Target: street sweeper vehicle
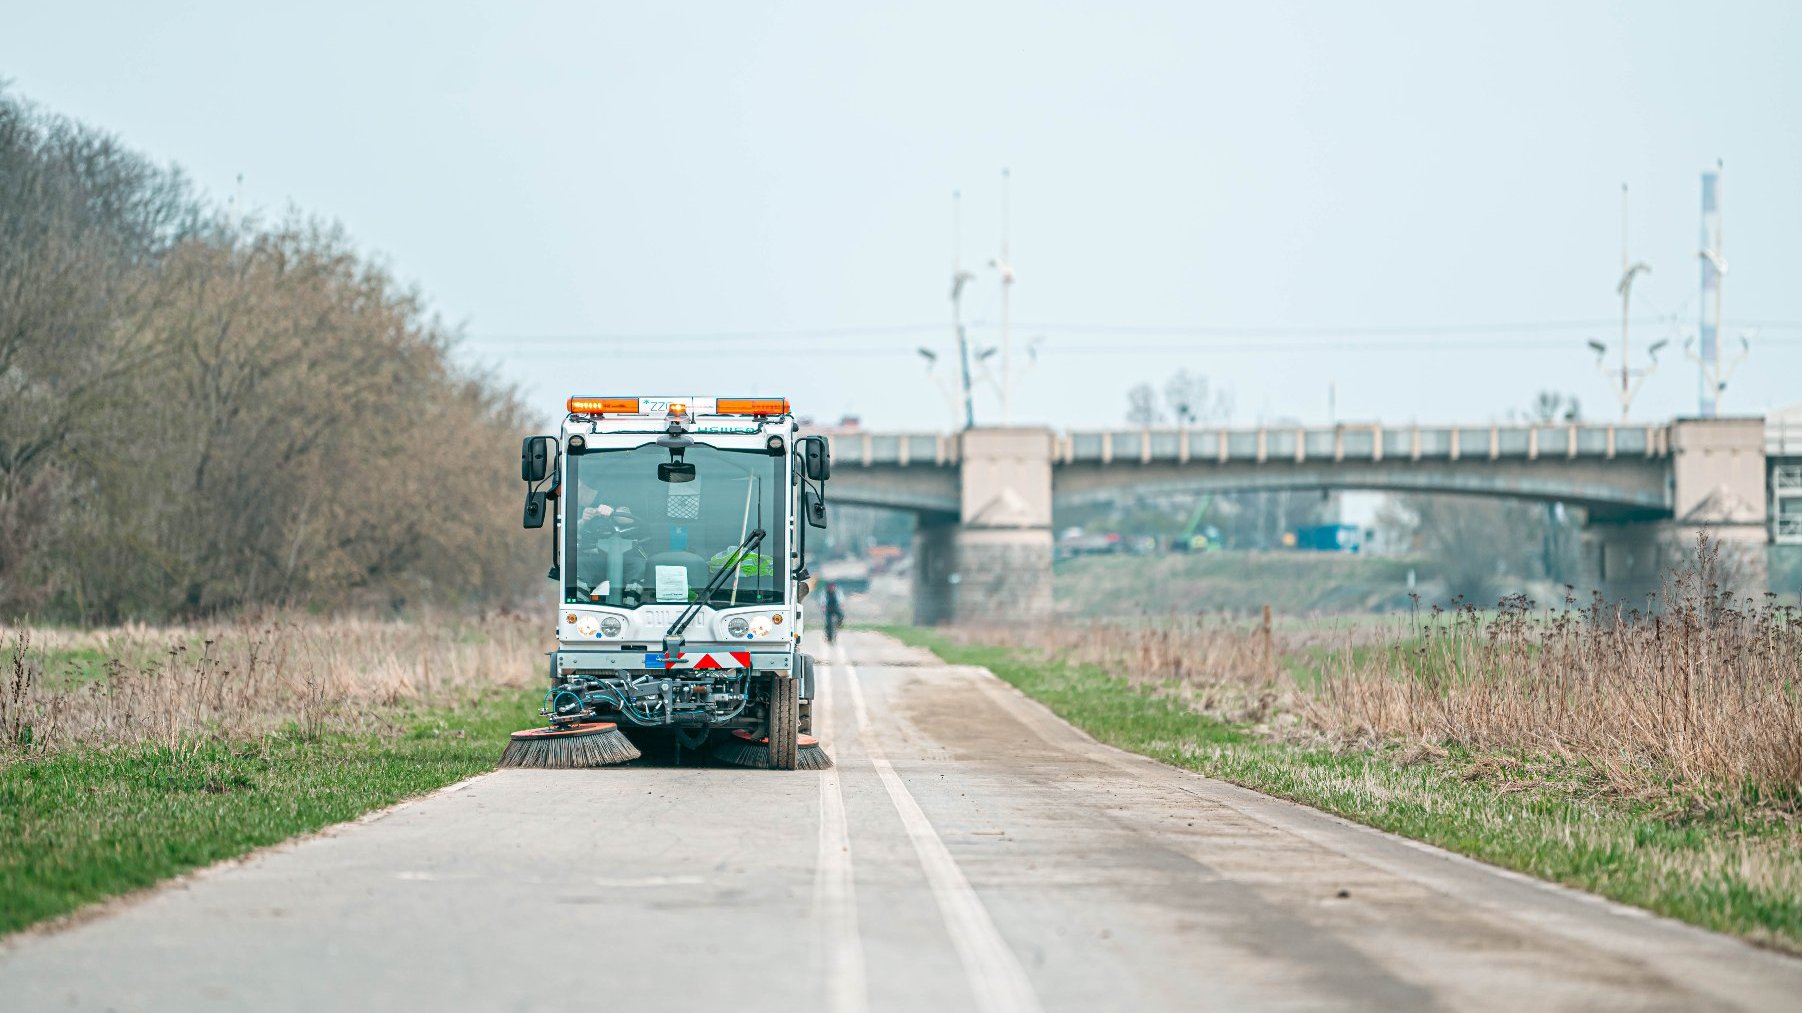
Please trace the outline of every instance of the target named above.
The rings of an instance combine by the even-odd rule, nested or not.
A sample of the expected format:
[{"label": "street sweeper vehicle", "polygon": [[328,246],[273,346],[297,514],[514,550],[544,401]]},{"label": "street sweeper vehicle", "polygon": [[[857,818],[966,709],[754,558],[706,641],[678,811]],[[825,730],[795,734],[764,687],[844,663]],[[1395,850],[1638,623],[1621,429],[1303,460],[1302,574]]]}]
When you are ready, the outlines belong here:
[{"label": "street sweeper vehicle", "polygon": [[548,726],[515,733],[501,762],[504,766],[585,767],[635,760],[642,746],[663,751],[703,750],[731,764],[774,769],[823,768],[831,762],[810,734],[814,683],[812,659],[800,650],[810,578],[806,551],[808,530],[825,528],[829,448],[824,436],[801,436],[784,398],[570,397],[559,436],[530,436],[522,445],[521,477],[527,484],[524,527],[550,527],[558,606],[544,709]]}]

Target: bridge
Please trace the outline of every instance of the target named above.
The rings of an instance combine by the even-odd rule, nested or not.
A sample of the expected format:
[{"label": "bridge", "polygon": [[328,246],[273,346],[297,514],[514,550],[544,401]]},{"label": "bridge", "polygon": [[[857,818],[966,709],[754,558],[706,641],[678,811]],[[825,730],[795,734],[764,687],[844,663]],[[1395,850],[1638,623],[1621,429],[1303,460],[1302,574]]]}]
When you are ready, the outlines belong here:
[{"label": "bridge", "polygon": [[1057,432],[1039,427],[976,428],[957,433],[832,432],[833,500],[909,511],[917,516],[915,596],[917,621],[1041,614],[1049,611],[1053,510],[1123,495],[1290,490],[1349,490],[1480,495],[1570,504],[1585,510],[1584,580],[1611,597],[1635,598],[1655,588],[1679,548],[1705,529],[1748,565],[1746,581],[1762,590],[1766,542],[1802,540],[1802,417],[1682,419],[1656,424],[1545,424],[1438,427],[1344,424],[1327,427],[1142,429]]}]

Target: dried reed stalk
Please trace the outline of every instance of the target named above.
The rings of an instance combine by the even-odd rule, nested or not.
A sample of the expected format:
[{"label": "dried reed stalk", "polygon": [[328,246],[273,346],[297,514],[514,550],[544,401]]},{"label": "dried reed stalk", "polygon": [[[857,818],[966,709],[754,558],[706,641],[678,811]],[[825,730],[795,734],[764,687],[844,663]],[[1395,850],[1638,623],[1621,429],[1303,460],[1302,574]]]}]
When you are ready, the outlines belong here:
[{"label": "dried reed stalk", "polygon": [[1696,563],[1674,573],[1651,610],[1640,613],[1600,602],[1541,610],[1522,596],[1505,599],[1495,610],[1435,609],[1409,622],[1277,631],[1278,651],[1294,668],[1319,669],[1319,678],[1297,683],[1286,664],[1277,672],[1267,663],[1270,632],[1264,623],[1177,616],[1149,623],[1108,622],[958,631],[961,638],[1017,646],[1174,692],[1198,709],[1230,719],[1263,722],[1274,735],[1306,730],[1329,741],[1369,745],[1384,741],[1460,745],[1478,751],[1552,756],[1590,766],[1607,786],[1623,794],[1722,786],[1786,805],[1802,804],[1802,619],[1792,607],[1727,598],[1716,575],[1716,551],[1704,538]]},{"label": "dried reed stalk", "polygon": [[[98,630],[0,629],[11,658],[7,678],[0,690],[0,759],[68,747],[150,742],[174,747],[208,738],[251,738],[291,725],[303,736],[372,724],[402,703],[454,702],[488,686],[528,686],[537,676],[535,662],[542,652],[540,625],[515,615],[496,614],[478,618],[431,616],[404,622],[358,618],[318,619],[280,615],[215,624],[163,627],[129,626]],[[97,673],[90,659],[104,659]]]}]

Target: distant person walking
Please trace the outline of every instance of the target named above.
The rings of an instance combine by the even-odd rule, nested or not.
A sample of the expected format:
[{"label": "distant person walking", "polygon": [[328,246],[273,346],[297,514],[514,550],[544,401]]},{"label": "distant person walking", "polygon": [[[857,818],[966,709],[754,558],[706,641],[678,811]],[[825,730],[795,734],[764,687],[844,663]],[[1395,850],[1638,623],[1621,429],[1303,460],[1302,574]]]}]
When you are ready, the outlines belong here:
[{"label": "distant person walking", "polygon": [[838,630],[843,623],[845,616],[843,594],[836,582],[828,582],[825,591],[826,637],[829,643],[835,643]]}]

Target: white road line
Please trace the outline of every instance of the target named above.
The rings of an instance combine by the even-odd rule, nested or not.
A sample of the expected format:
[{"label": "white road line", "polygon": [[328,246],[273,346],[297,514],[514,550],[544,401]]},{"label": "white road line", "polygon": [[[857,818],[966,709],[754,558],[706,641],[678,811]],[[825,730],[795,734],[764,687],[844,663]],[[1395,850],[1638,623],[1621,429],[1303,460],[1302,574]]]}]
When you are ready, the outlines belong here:
[{"label": "white road line", "polygon": [[[814,888],[814,918],[820,930],[825,963],[826,1007],[834,1013],[863,1013],[868,1007],[865,961],[858,923],[850,840],[837,767],[822,770],[820,781],[819,847]],[[813,705],[814,734],[823,742],[830,742],[831,668],[819,665],[820,676]]]},{"label": "white road line", "polygon": [[[886,757],[878,737],[874,734],[855,667],[845,662],[840,667],[850,691],[860,740],[899,814],[919,860],[972,989],[978,1009],[990,1013],[1038,1013],[1042,1007],[1023,968],[999,932],[990,915],[931,824]],[[836,654],[841,662],[844,658],[842,644]]]}]

